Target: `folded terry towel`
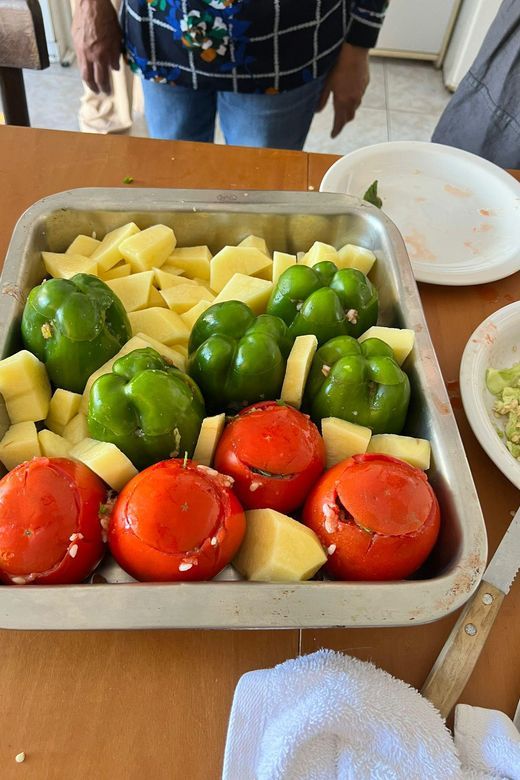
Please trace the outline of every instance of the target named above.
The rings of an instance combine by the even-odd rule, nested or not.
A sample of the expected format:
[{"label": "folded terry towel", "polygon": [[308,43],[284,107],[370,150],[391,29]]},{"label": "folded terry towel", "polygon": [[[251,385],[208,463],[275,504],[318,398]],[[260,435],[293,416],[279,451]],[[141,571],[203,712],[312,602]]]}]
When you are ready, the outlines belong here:
[{"label": "folded terry towel", "polygon": [[458,780],[462,778],[509,777],[516,779],[516,775],[493,774],[493,766],[486,766],[492,774],[482,774],[485,764],[474,764],[469,772],[463,768],[451,735],[437,710],[413,688],[371,664],[328,650],[322,650],[314,654],[290,660],[273,668],[246,673],[238,683],[231,712],[224,761],[223,780]]}]

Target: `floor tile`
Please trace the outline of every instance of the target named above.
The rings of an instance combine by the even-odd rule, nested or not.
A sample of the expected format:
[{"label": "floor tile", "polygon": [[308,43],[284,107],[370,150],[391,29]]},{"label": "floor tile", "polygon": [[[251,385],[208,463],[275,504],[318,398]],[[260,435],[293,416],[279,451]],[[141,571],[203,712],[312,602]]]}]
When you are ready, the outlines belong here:
[{"label": "floor tile", "polygon": [[409,141],[430,141],[434,129],[438,121],[440,113],[428,114],[400,111],[388,111],[389,137],[390,141],[402,140]]},{"label": "floor tile", "polygon": [[83,89],[78,70],[74,68],[64,68],[58,64],[52,64],[49,69],[42,71],[24,71],[24,79],[31,126],[41,128],[67,130],[79,130],[78,120],[77,116]]},{"label": "floor tile", "polygon": [[315,115],[304,149],[305,151],[338,154],[345,154],[362,146],[388,141],[387,116],[385,111],[381,109],[361,108],[357,110],[355,119],[344,127],[341,133],[334,139],[329,138],[333,122],[333,110],[332,103],[331,100],[321,113]]},{"label": "floor tile", "polygon": [[407,60],[390,60],[385,63],[385,69],[387,93],[387,109],[409,111],[428,114],[439,113],[444,109],[452,94],[444,87],[441,71],[435,69],[431,63],[421,62],[411,62]]},{"label": "floor tile", "polygon": [[384,62],[380,59],[371,58],[369,62],[370,76],[370,82],[363,99],[363,108],[383,109],[386,108],[385,77],[384,68]]}]

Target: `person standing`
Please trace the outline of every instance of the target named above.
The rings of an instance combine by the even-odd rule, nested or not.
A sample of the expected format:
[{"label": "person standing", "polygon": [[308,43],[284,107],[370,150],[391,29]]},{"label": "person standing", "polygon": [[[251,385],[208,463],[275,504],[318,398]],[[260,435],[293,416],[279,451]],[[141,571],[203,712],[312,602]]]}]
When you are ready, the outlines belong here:
[{"label": "person standing", "polygon": [[353,119],[369,81],[368,51],[376,42],[388,4],[386,0],[123,0],[121,11],[121,29],[109,0],[78,0],[74,21],[74,39],[83,76],[91,88],[106,92],[110,69],[116,67],[122,39],[127,60],[132,70],[142,76],[146,117],[150,134],[155,138],[213,142],[217,112],[226,142],[230,144],[295,149],[302,149],[315,111],[323,108],[331,94],[334,107],[333,138]]}]

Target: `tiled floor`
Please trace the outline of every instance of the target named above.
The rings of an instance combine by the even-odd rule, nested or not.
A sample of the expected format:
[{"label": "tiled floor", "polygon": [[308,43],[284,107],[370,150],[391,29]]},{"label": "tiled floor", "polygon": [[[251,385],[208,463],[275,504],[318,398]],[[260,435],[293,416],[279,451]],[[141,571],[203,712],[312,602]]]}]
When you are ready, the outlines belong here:
[{"label": "tiled floor", "polygon": [[[307,151],[326,152],[344,154],[362,146],[389,140],[429,140],[439,117],[451,96],[443,85],[441,73],[428,63],[405,60],[389,60],[372,58],[371,63],[371,81],[362,105],[358,111],[354,122],[347,125],[336,139],[329,138],[333,114],[331,100],[322,113],[315,116],[305,147]],[[57,64],[44,72],[26,72],[25,77],[32,126],[57,129],[78,130],[77,114],[82,88],[77,67],[64,68]],[[132,132],[135,135],[147,135],[146,124],[142,116],[137,116]],[[222,137],[218,132],[216,140],[222,143]]]}]

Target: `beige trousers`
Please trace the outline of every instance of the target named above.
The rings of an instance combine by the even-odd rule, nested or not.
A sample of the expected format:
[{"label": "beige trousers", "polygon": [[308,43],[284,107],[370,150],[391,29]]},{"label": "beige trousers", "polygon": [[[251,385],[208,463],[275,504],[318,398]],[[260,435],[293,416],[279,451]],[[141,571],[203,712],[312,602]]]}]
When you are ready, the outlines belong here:
[{"label": "beige trousers", "polygon": [[[83,82],[84,91],[81,102],[78,118],[80,129],[83,132],[103,134],[114,133],[124,133],[132,127],[132,110],[142,113],[143,100],[140,79],[135,76],[121,56],[119,71],[111,71],[112,94],[108,95],[95,93]],[[114,7],[118,12],[121,0],[111,0]],[[75,0],[70,0],[73,14]]]}]

